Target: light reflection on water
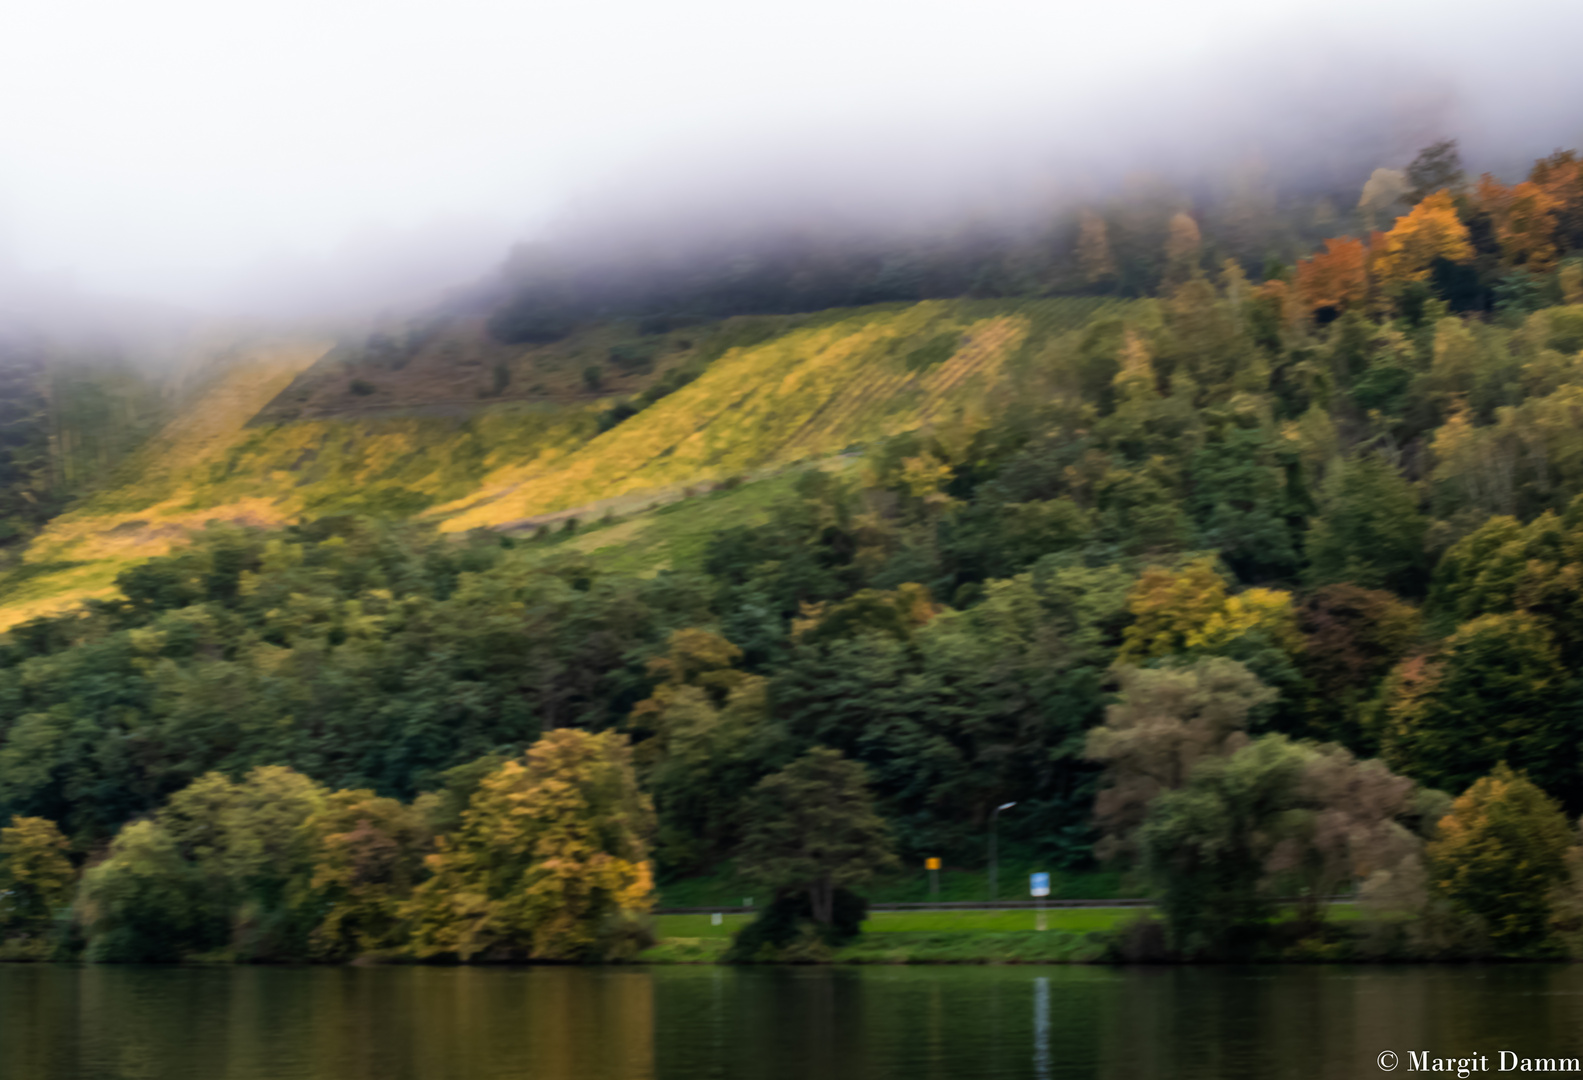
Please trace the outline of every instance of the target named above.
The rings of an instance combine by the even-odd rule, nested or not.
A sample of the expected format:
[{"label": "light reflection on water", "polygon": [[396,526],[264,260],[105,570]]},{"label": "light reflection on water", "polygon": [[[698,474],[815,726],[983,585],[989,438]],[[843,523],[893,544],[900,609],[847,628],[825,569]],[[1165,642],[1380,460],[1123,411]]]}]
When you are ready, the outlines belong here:
[{"label": "light reflection on water", "polygon": [[22,1080],[429,1080],[686,1080],[814,1077],[834,1080],[1091,1077],[1124,1080],[1380,1076],[1374,1057],[1385,1049],[1428,1050],[1439,1056],[1491,1055],[1505,1048],[1527,1056],[1583,1056],[1583,968],[1573,966],[1186,968],[1022,967],[806,968],[134,968],[0,965],[0,1078]]}]

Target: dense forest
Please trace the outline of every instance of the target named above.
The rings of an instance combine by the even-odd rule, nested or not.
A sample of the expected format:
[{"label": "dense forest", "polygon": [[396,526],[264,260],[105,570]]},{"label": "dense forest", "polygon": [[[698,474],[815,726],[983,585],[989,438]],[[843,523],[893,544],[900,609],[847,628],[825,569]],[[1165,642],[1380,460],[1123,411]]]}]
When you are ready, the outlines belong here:
[{"label": "dense forest", "polygon": [[[1016,801],[999,828],[1056,868],[1120,865],[1161,899],[1167,952],[1216,956],[1251,948],[1282,897],[1299,897],[1305,941],[1323,951],[1325,901],[1351,891],[1385,914],[1379,933],[1417,956],[1556,952],[1583,937],[1583,859],[1570,819],[1583,809],[1583,161],[1568,151],[1541,160],[1520,184],[1464,177],[1453,143],[1440,143],[1400,172],[1377,170],[1347,215],[1357,234],[1311,235],[1343,215],[1262,211],[1313,250],[1293,264],[1255,260],[1234,216],[1141,197],[1083,211],[1047,261],[945,252],[931,269],[879,251],[816,271],[793,259],[744,278],[622,283],[519,253],[490,323],[497,335],[531,341],[610,314],[674,321],[953,295],[1111,294],[1141,298],[1098,313],[1031,359],[1049,390],[853,450],[845,468],[808,468],[762,519],[719,530],[696,565],[636,577],[605,572],[563,542],[577,522],[528,540],[477,530],[460,541],[414,521],[344,516],[273,530],[220,527],[120,575],[118,596],[14,628],[0,648],[0,849],[10,948],[17,956],[83,948],[99,959],[632,955],[652,885],[738,862],[826,927],[872,874],[928,855],[976,866],[992,809]],[[33,469],[24,432],[8,460]]]}]

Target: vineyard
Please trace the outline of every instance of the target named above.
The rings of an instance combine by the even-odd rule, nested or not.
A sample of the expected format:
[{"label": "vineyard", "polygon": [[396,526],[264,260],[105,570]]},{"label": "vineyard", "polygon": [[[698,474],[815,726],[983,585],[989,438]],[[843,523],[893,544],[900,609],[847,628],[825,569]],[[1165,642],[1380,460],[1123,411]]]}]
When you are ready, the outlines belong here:
[{"label": "vineyard", "polygon": [[[322,365],[329,343],[264,343],[230,351],[203,391],[190,397],[173,419],[76,506],[52,521],[27,549],[22,566],[0,582],[0,627],[112,590],[115,575],[133,562],[168,551],[210,521],[265,527],[332,514],[426,518],[450,533],[477,528],[522,528],[568,516],[630,516],[733,478],[753,478],[853,451],[891,434],[931,425],[982,426],[996,394],[1056,393],[1065,359],[1090,321],[1126,310],[1113,302],[1067,298],[1035,301],[941,301],[841,311],[782,321],[769,339],[724,349],[690,382],[602,432],[599,418],[620,397],[607,395],[579,400],[482,402],[449,415],[414,415],[412,409],[314,419],[278,420],[278,403]],[[96,401],[89,388],[78,391],[80,422]]]}]

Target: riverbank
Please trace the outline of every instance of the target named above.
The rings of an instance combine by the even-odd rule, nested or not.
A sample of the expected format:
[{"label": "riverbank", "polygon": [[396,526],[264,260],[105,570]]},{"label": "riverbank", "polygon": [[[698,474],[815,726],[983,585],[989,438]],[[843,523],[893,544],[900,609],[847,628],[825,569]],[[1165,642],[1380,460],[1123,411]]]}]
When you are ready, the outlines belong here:
[{"label": "riverbank", "polygon": [[[1136,907],[995,911],[874,912],[859,937],[817,959],[840,964],[978,963],[1077,963],[1101,961],[1108,951],[1106,935],[1126,920],[1140,915]],[[734,933],[752,919],[751,914],[721,914],[718,925],[710,914],[660,915],[654,920],[660,941],[637,958],[644,963],[715,963],[723,957]]]},{"label": "riverbank", "polygon": [[[1093,963],[1103,961],[1109,953],[1108,944],[1097,935],[1064,931],[1023,931],[1019,932],[915,933],[864,934],[849,944],[829,951],[827,955],[808,958],[814,962],[841,964],[993,964],[1020,963]],[[638,956],[638,962],[656,964],[708,964],[721,962],[731,942],[722,938],[668,938]]]},{"label": "riverbank", "polygon": [[[841,964],[996,964],[1165,962],[1176,959],[1167,947],[1163,924],[1138,906],[1002,910],[872,911],[859,936],[842,946],[783,956],[786,962]],[[1318,928],[1300,926],[1292,908],[1284,910],[1245,959],[1262,963],[1344,963],[1463,962],[1478,960],[1570,960],[1565,950],[1546,949],[1516,954],[1500,953],[1479,933],[1414,932],[1412,919],[1368,917],[1350,902],[1330,904],[1325,922]],[[752,920],[752,914],[661,914],[653,920],[660,941],[635,958],[642,964],[705,964],[722,962],[736,932]]]}]

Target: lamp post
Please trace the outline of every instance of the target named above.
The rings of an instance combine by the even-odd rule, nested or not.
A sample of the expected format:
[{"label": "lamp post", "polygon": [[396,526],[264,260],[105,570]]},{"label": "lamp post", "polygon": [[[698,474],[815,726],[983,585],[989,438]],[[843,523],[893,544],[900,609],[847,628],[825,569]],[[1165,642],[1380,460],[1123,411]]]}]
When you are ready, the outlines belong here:
[{"label": "lamp post", "polygon": [[1016,805],[1013,801],[998,806],[992,811],[990,824],[989,841],[989,901],[994,902],[998,900],[998,881],[997,838],[996,827],[999,813]]}]

